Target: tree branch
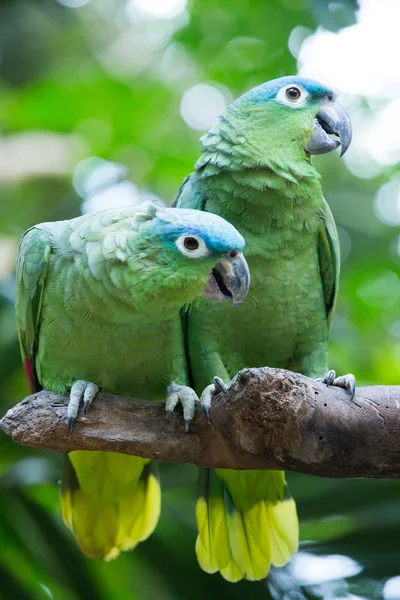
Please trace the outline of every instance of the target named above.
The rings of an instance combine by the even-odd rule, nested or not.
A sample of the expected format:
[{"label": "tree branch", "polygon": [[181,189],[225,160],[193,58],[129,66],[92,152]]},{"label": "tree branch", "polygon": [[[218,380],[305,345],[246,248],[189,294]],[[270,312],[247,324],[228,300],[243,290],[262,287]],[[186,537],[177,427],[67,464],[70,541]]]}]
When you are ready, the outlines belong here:
[{"label": "tree branch", "polygon": [[261,368],[242,371],[228,392],[215,397],[211,410],[212,424],[208,424],[199,410],[193,422],[190,433],[185,434],[182,415],[177,412],[167,419],[164,404],[141,401],[100,393],[87,415],[79,418],[72,436],[67,431],[67,395],[61,396],[45,391],[30,396],[9,411],[0,422],[0,427],[18,443],[36,448],[65,452],[76,450],[96,450],[113,451],[172,462],[188,463],[219,468],[287,470],[328,477],[400,477],[400,386],[358,387],[354,400],[343,390],[318,383],[304,376],[280,369]]}]

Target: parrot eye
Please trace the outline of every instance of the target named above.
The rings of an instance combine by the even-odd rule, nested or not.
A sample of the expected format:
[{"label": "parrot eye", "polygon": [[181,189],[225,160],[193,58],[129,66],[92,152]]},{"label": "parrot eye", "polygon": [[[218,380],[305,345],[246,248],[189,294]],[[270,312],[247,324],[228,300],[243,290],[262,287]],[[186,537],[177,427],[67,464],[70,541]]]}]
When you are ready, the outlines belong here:
[{"label": "parrot eye", "polygon": [[186,249],[192,251],[198,249],[199,245],[199,243],[197,239],[193,237],[185,237],[184,240],[184,245]]},{"label": "parrot eye", "polygon": [[286,97],[290,100],[295,100],[299,99],[301,95],[301,91],[296,87],[290,87],[286,89]]},{"label": "parrot eye", "polygon": [[183,234],[175,242],[177,247],[181,253],[190,258],[199,258],[204,257],[209,255],[210,253],[204,241],[200,236],[192,234],[193,235]]},{"label": "parrot eye", "polygon": [[289,86],[282,87],[277,94],[276,100],[281,103],[292,108],[299,108],[305,105],[308,96],[308,92],[301,86],[297,85],[287,85]]}]

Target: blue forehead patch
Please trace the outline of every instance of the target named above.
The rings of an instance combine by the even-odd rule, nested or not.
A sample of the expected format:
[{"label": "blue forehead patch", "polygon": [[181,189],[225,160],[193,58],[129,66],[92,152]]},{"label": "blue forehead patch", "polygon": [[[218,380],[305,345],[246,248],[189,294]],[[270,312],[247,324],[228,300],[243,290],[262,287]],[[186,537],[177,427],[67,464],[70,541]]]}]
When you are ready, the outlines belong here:
[{"label": "blue forehead patch", "polygon": [[281,87],[290,85],[290,84],[302,86],[314,99],[318,99],[330,94],[337,96],[332,90],[321,83],[315,80],[310,79],[298,76],[286,76],[262,84],[252,89],[241,96],[238,100],[245,99],[257,102],[261,102],[266,101],[275,97]]},{"label": "blue forehead patch", "polygon": [[242,250],[245,244],[244,238],[229,222],[215,214],[193,209],[167,208],[162,207],[157,210],[157,221],[156,230],[164,236],[170,239],[175,239],[184,233],[189,235],[192,234],[202,237],[208,248],[215,252],[226,252],[233,249]]}]

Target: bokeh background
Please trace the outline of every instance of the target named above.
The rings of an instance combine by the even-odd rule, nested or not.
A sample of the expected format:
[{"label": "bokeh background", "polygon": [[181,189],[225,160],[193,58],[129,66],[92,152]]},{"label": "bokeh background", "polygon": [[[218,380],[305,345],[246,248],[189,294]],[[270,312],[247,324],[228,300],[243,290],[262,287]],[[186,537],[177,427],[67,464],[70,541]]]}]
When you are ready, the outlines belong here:
[{"label": "bokeh background", "polygon": [[[150,197],[171,203],[184,176],[191,171],[199,151],[198,137],[212,125],[218,113],[236,96],[262,81],[298,71],[336,87],[354,122],[354,143],[342,161],[337,154],[317,159],[324,190],[338,224],[342,248],[341,290],[331,343],[331,366],[341,373],[352,371],[360,384],[400,383],[400,84],[398,40],[399,0],[334,1],[322,0],[27,0],[1,0],[0,9],[0,414],[29,393],[20,363],[13,311],[15,258],[21,232],[37,222],[71,218],[91,209],[139,202]],[[196,532],[194,515],[196,470],[193,466],[162,465],[163,513],[154,535],[136,550],[108,564],[91,561],[80,555],[59,517],[57,482],[61,456],[22,448],[0,435],[0,598],[4,600],[128,600],[230,598],[301,600],[307,598],[400,599],[400,483],[396,481],[326,480],[289,473],[289,484],[298,504],[301,527],[301,550],[285,569],[273,570],[267,581],[231,585],[218,575],[208,576],[197,567],[194,551]]]}]

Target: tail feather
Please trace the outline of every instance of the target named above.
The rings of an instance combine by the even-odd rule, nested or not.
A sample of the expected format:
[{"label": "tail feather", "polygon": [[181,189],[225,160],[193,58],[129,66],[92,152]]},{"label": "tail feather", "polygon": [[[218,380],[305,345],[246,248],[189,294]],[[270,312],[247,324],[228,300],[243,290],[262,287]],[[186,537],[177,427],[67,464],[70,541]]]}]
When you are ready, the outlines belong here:
[{"label": "tail feather", "polygon": [[122,527],[123,535],[122,550],[128,550],[133,549],[138,543],[148,538],[154,530],[157,524],[159,518],[161,506],[160,486],[156,469],[154,463],[149,463],[144,468],[138,482],[133,500],[130,498],[123,498],[119,500],[119,504],[120,522],[124,525]]},{"label": "tail feather", "polygon": [[213,573],[220,571],[222,576],[229,581],[237,581],[241,579],[258,580],[267,576],[271,565],[280,566],[285,565],[298,547],[298,521],[294,502],[287,492],[283,474],[279,472],[255,471],[232,471],[203,469],[200,476],[199,496],[196,511],[199,533],[196,544],[196,550],[199,563],[205,572]]},{"label": "tail feather", "polygon": [[229,534],[226,516],[224,492],[222,481],[213,475],[211,469],[203,469],[199,478],[199,495],[196,507],[196,517],[199,530],[199,534],[196,543],[196,552],[201,568],[208,573],[214,573],[220,570],[226,580],[234,582],[240,580],[243,576],[234,560],[229,539]]},{"label": "tail feather", "polygon": [[74,535],[82,551],[90,557],[110,560],[117,557],[121,551],[133,549],[137,544],[145,539],[154,531],[159,517],[161,500],[160,487],[155,466],[149,460],[115,453],[75,451],[66,456],[61,486],[61,510],[63,521]]},{"label": "tail feather", "polygon": [[272,552],[271,557],[271,561],[273,565],[278,567],[283,566],[290,560],[291,555],[297,551],[298,547],[298,527],[293,527],[293,523],[297,523],[297,513],[294,500],[287,494],[283,500],[274,506],[267,506],[268,520],[270,527],[271,536],[273,540],[271,547]]}]

